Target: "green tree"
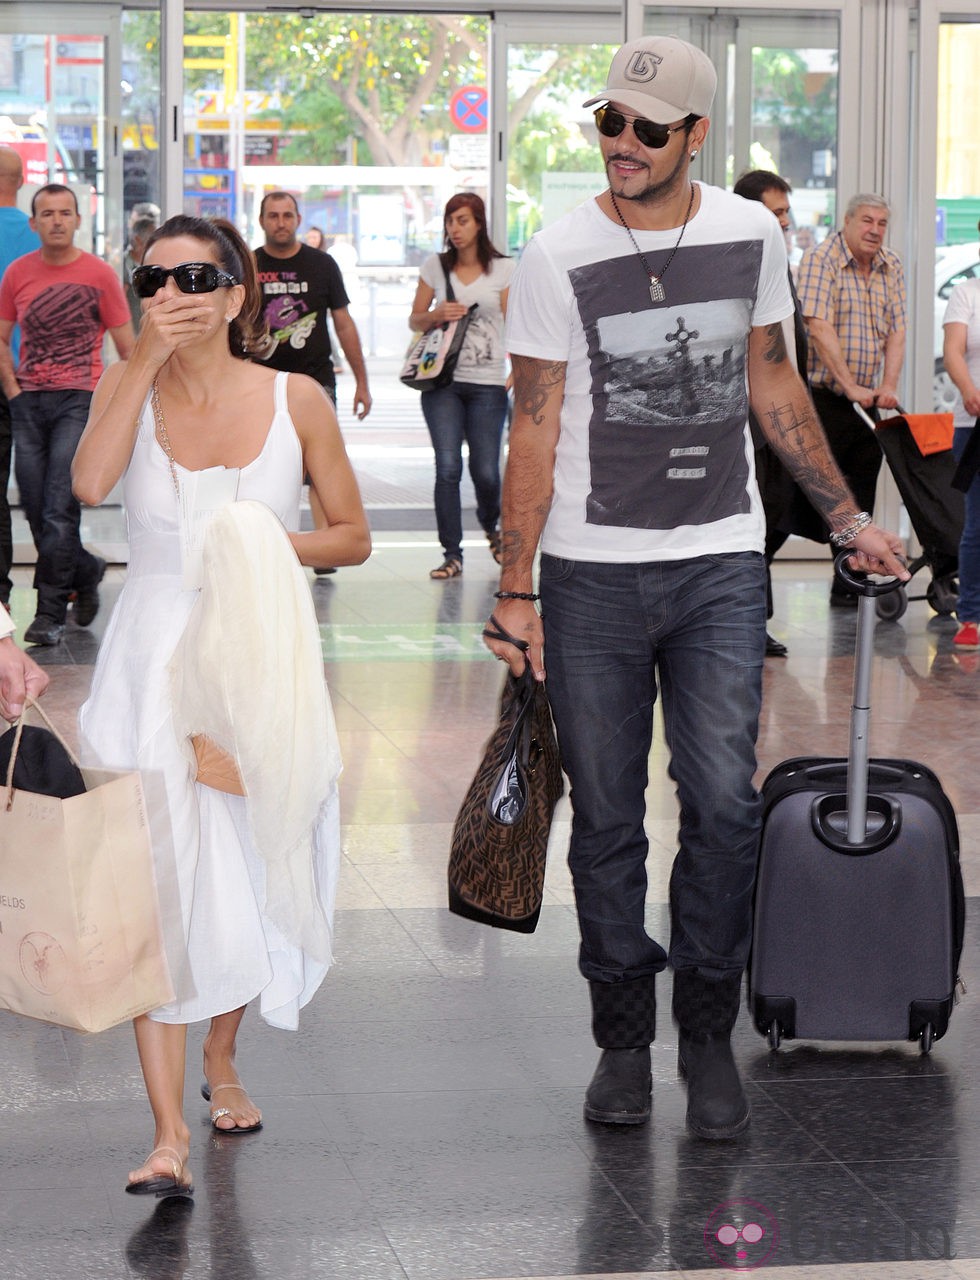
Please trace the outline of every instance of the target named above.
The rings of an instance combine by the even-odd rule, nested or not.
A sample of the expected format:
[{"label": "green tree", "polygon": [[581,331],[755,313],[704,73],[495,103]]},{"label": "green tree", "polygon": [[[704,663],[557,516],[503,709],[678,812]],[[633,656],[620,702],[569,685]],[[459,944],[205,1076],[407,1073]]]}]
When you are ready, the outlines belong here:
[{"label": "green tree", "polygon": [[753,118],[757,123],[777,126],[780,132],[804,139],[813,147],[833,148],[836,144],[837,122],[837,73],[826,75],[815,92],[809,85],[810,69],[801,53],[794,49],[758,48],[753,51]]}]

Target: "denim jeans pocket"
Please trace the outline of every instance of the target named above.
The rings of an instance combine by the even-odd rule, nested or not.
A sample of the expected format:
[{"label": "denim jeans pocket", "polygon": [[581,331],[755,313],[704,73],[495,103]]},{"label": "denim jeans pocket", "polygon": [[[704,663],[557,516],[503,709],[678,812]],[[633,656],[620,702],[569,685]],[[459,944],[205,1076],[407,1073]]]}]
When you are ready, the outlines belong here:
[{"label": "denim jeans pocket", "polygon": [[543,553],[540,558],[539,578],[542,583],[546,582],[554,584],[559,584],[570,580],[575,571],[577,562],[572,560]]}]

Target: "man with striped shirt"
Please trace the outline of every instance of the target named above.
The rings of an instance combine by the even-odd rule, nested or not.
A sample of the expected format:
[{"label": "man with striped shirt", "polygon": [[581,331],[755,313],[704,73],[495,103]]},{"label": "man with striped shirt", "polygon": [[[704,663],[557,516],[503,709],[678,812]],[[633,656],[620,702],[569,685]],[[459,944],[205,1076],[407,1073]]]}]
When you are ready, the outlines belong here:
[{"label": "man with striped shirt", "polygon": [[[897,255],[883,245],[889,219],[889,205],[880,195],[858,194],[847,205],[843,228],[806,252],[800,264],[796,289],[810,338],[809,377],[812,396],[834,456],[861,509],[872,512],[882,453],[873,434],[853,409],[853,402],[890,410],[897,405],[897,387],[905,352],[907,321],[906,289],[902,265]],[[858,596],[831,588],[831,605],[854,606]]]}]

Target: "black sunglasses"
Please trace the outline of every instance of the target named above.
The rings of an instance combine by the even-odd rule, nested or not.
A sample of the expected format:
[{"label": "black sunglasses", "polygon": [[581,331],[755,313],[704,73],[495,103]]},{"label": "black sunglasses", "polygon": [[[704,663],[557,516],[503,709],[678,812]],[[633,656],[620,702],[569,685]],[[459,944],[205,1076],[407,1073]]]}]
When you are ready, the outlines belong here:
[{"label": "black sunglasses", "polygon": [[145,265],[135,268],[132,275],[132,287],[139,298],[150,298],[165,285],[167,278],[172,276],[181,292],[187,294],[211,293],[220,288],[241,283],[236,278],[208,262],[186,262],[168,270],[156,265]]},{"label": "black sunglasses", "polygon": [[629,117],[609,106],[601,106],[595,110],[594,116],[598,130],[605,137],[614,138],[620,136],[629,122],[633,127],[633,131],[638,141],[644,146],[651,149],[661,149],[667,145],[671,134],[683,130],[685,125],[671,127],[637,117]]}]

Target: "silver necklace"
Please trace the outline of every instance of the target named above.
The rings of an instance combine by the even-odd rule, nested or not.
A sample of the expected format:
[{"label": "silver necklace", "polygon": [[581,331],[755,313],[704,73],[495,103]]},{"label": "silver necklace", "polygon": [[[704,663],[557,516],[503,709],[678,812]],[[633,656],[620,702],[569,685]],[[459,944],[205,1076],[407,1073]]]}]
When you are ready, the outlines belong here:
[{"label": "silver necklace", "polygon": [[676,242],[659,274],[653,272],[644,254],[640,249],[636,240],[620,209],[615,196],[611,189],[609,193],[613,207],[649,277],[649,292],[651,301],[655,303],[666,301],[666,294],[662,284],[662,279],[679,248],[692,212],[695,195],[695,186],[691,183],[689,204]]},{"label": "silver necklace", "polygon": [[151,406],[158,438],[168,459],[173,485],[179,501],[180,497],[180,488],[176,468],[176,462],[165,424],[159,393],[157,381],[154,377],[151,387]]}]

